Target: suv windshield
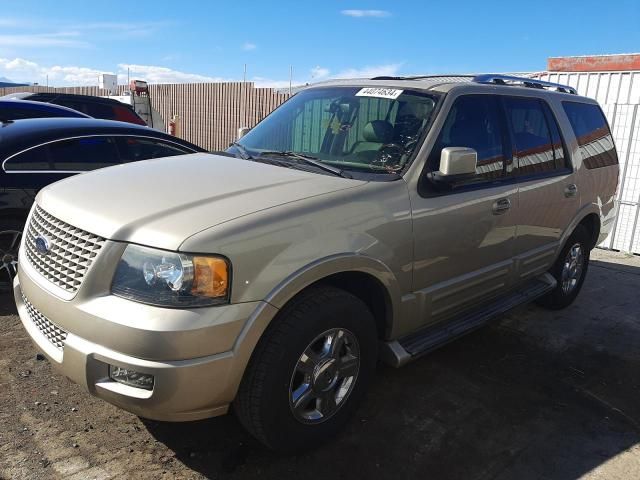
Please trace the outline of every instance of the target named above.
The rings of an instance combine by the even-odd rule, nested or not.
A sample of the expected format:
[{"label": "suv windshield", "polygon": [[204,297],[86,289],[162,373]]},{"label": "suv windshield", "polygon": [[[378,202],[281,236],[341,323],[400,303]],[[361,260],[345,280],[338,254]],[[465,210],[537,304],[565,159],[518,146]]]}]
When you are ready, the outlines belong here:
[{"label": "suv windshield", "polygon": [[293,152],[344,170],[358,170],[368,172],[393,173],[401,170],[410,159],[431,119],[437,100],[436,96],[415,91],[387,88],[355,87],[326,87],[301,91],[277,109],[242,138],[239,143],[252,157],[275,157],[290,158]]}]

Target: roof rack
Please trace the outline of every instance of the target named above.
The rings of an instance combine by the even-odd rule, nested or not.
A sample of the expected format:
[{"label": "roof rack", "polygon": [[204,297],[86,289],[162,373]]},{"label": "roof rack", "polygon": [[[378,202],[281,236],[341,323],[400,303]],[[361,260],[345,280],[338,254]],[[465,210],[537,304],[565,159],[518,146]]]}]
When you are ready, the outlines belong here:
[{"label": "roof rack", "polygon": [[576,89],[572,87],[560,84],[548,82],[532,78],[495,74],[485,74],[475,76],[472,81],[476,83],[504,85],[513,85],[522,86],[530,88],[545,89],[545,88],[552,89],[559,92],[577,95]]}]

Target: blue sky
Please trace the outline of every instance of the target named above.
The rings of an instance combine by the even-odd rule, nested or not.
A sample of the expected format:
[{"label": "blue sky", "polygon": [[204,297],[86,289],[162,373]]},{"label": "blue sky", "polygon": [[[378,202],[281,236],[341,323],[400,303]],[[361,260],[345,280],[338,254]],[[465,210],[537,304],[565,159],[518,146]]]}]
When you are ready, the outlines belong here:
[{"label": "blue sky", "polygon": [[294,84],[332,77],[454,72],[536,71],[545,69],[547,56],[640,52],[640,0],[586,0],[567,2],[539,0],[535,2],[458,0],[454,1],[398,0],[394,2],[369,0],[308,2],[283,0],[277,2],[164,0],[131,2],[49,1],[21,0],[3,2],[0,18],[0,76],[13,80],[45,83],[48,74],[51,85],[96,84],[99,72],[116,73],[125,81],[127,66],[135,77],[155,82],[241,80],[247,63],[247,78],[261,85],[282,86],[288,84],[289,66],[294,68]]}]

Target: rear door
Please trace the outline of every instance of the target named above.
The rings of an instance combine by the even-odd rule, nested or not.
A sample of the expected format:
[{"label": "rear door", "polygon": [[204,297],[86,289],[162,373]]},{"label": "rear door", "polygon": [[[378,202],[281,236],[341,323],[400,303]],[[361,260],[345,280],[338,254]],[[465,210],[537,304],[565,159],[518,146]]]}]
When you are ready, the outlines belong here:
[{"label": "rear door", "polygon": [[510,130],[514,152],[514,161],[512,175],[517,179],[519,208],[516,220],[516,254],[517,282],[545,272],[552,264],[563,233],[572,221],[579,206],[579,194],[575,177],[556,118],[546,101],[532,97],[502,97],[508,125]]}]

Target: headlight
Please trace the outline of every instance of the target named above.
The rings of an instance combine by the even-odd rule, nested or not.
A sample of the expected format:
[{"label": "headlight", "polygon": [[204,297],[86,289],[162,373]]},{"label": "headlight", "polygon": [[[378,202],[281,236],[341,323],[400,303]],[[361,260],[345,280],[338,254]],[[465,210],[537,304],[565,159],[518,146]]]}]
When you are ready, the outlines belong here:
[{"label": "headlight", "polygon": [[207,306],[227,302],[229,297],[229,267],[226,259],[216,256],[204,256],[165,251],[134,245],[128,245],[118,265],[112,284],[112,293],[118,296],[148,304],[169,307],[192,307]]}]

